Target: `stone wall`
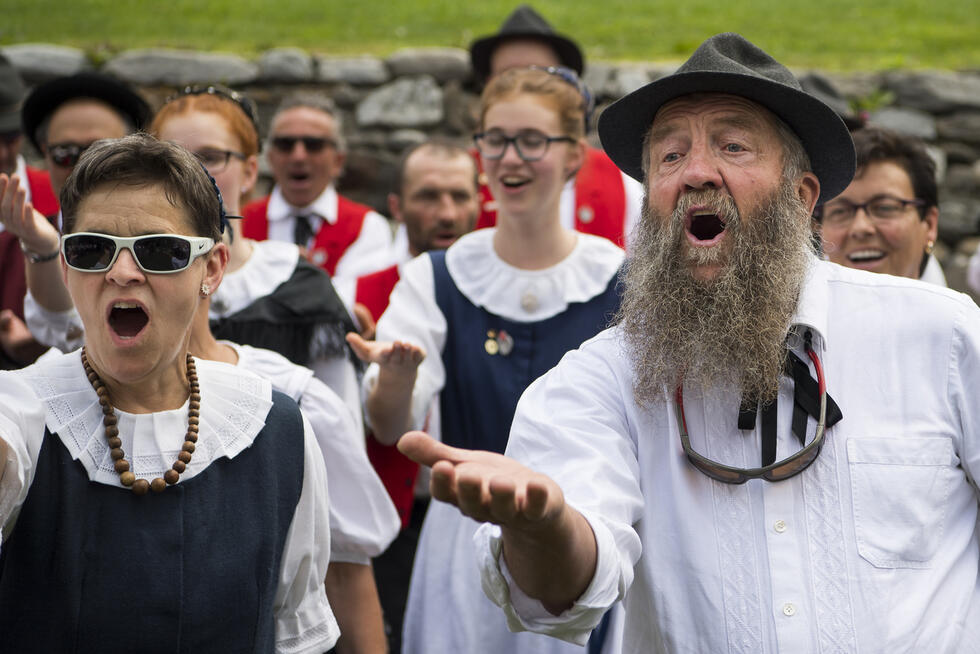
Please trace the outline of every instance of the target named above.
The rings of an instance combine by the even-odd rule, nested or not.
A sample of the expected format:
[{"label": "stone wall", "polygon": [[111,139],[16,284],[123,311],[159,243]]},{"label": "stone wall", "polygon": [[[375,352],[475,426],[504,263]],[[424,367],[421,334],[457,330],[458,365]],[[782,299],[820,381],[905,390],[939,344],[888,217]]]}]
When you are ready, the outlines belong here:
[{"label": "stone wall", "polygon": [[[474,128],[478,89],[465,51],[451,48],[404,49],[388,57],[312,55],[300,49],[273,48],[250,60],[231,54],[165,50],[128,50],[97,65],[81,50],[46,44],[20,44],[2,48],[30,84],[84,69],[98,68],[134,84],[155,108],[183,85],[221,82],[249,94],[258,104],[263,138],[276,104],[285,93],[302,89],[317,89],[332,96],[343,113],[349,152],[347,168],[339,185],[345,194],[383,210],[398,154],[403,148],[437,134],[467,144]],[[928,142],[939,163],[941,190],[940,242],[936,249],[953,287],[965,290],[964,273],[967,257],[977,247],[980,228],[980,72],[891,71],[818,75],[873,123],[918,136]],[[660,64],[594,62],[586,69],[585,80],[597,98],[599,110],[613,100],[674,69]],[[266,186],[269,172],[262,163]]]}]

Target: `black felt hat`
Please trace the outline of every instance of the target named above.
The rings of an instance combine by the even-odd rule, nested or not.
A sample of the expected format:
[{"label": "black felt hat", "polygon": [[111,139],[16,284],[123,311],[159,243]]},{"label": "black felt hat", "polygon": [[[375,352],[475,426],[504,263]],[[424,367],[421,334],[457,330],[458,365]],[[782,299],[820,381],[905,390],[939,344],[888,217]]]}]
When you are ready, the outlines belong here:
[{"label": "black felt hat", "polygon": [[20,130],[20,122],[21,104],[26,94],[26,89],[18,72],[6,56],[0,53],[0,133],[8,133]]},{"label": "black felt hat", "polygon": [[475,40],[469,47],[473,69],[484,79],[488,79],[490,72],[490,59],[495,49],[504,42],[516,39],[531,39],[545,43],[555,51],[562,65],[575,70],[578,75],[582,75],[584,64],[583,54],[577,44],[569,38],[555,32],[549,23],[529,5],[524,4],[516,8],[503,23],[497,34]]},{"label": "black felt hat", "polygon": [[35,87],[24,103],[22,111],[22,122],[24,131],[35,147],[40,151],[42,145],[38,142],[36,133],[39,126],[64,103],[75,99],[90,98],[102,101],[116,110],[138,130],[146,126],[152,117],[148,104],[128,86],[122,82],[110,76],[94,72],[82,72],[73,75],[57,78]]},{"label": "black felt hat", "polygon": [[786,123],[800,139],[821,186],[820,203],[832,198],[848,187],[855,170],[855,151],[848,129],[835,111],[813,96],[803,91],[795,76],[770,56],[738,34],[724,33],[712,37],[703,43],[675,73],[652,82],[612,104],[601,115],[597,128],[605,151],[622,170],[639,181],[643,181],[642,154],[645,137],[658,110],[672,99],[696,92],[725,93],[740,96],[762,105]]}]

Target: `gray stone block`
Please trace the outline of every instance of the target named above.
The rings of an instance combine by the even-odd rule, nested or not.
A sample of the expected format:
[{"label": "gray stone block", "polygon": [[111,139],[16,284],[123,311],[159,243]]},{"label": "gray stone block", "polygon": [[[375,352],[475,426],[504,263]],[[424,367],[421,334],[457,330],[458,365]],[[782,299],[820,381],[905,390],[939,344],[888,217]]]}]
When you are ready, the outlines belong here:
[{"label": "gray stone block", "polygon": [[69,75],[92,68],[91,64],[83,51],[75,48],[50,44],[34,43],[26,43],[2,47],[2,51],[8,58],[28,84],[38,83],[59,77]]},{"label": "gray stone block", "polygon": [[977,234],[980,221],[980,201],[970,198],[960,196],[940,199],[939,237],[948,243],[955,243],[963,238]]},{"label": "gray stone block", "polygon": [[433,47],[435,48],[413,48],[400,50],[387,58],[386,63],[393,77],[429,75],[442,84],[452,80],[464,80],[470,77],[472,73],[468,52],[458,48]]},{"label": "gray stone block", "polygon": [[195,84],[220,83],[230,85],[246,84],[257,80],[259,69],[256,64],[234,55],[227,54],[161,49],[139,49],[124,52],[106,64],[105,70],[131,83],[147,85],[162,84],[176,86]]},{"label": "gray stone block", "polygon": [[980,145],[980,111],[962,111],[948,116],[942,117],[937,120],[938,133],[944,139],[962,142],[973,145]]},{"label": "gray stone block", "polygon": [[937,136],[936,120],[932,115],[918,110],[895,107],[886,107],[870,113],[869,122],[874,125],[919,138],[928,141],[934,141]]},{"label": "gray stone block", "polygon": [[391,77],[390,73],[382,60],[368,55],[350,57],[336,56],[319,56],[315,57],[316,67],[316,77],[318,81],[328,83],[338,83],[343,82],[354,85],[378,85],[387,82]]},{"label": "gray stone block", "polygon": [[432,77],[427,75],[415,77],[404,77],[383,86],[368,95],[358,106],[356,112],[357,124],[363,127],[380,125],[394,128],[403,127],[421,127],[435,125],[443,120],[443,93]]},{"label": "gray stone block", "polygon": [[265,52],[258,58],[259,75],[262,80],[277,83],[299,83],[312,81],[314,77],[313,58],[300,48],[275,48]]},{"label": "gray stone block", "polygon": [[980,109],[980,76],[945,72],[923,72],[919,73],[891,73],[886,76],[886,86],[895,93],[898,105],[937,114],[949,113],[963,109]]}]

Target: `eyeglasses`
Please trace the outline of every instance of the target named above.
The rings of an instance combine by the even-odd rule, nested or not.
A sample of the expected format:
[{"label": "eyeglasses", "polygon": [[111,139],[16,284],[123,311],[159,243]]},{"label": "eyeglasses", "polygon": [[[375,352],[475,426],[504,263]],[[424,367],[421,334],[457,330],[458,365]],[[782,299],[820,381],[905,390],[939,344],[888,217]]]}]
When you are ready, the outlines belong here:
[{"label": "eyeglasses", "polygon": [[61,167],[71,168],[75,166],[83,153],[93,144],[91,143],[82,145],[82,144],[67,142],[66,143],[52,144],[47,144],[47,151],[53,163]]},{"label": "eyeglasses", "polygon": [[862,209],[873,220],[886,223],[902,215],[908,206],[914,206],[919,207],[925,204],[923,200],[917,199],[908,200],[886,196],[878,196],[861,205],[845,200],[836,200],[817,208],[814,216],[824,225],[834,227],[844,227],[850,225],[854,219],[858,210]]},{"label": "eyeglasses", "polygon": [[192,153],[206,168],[210,174],[217,174],[223,171],[232,157],[244,162],[247,158],[244,154],[236,151],[205,148]]},{"label": "eyeglasses", "polygon": [[518,156],[525,162],[537,161],[545,157],[551,142],[562,142],[575,143],[576,140],[568,136],[548,136],[536,130],[530,129],[520,131],[516,136],[508,137],[501,131],[496,129],[486,132],[474,134],[474,142],[483,159],[496,160],[503,158],[508,146],[512,144]]},{"label": "eyeglasses", "polygon": [[195,95],[212,95],[229,100],[237,104],[250,121],[257,135],[259,131],[257,106],[254,101],[245,95],[219,84],[214,84],[205,86],[194,85],[185,87],[178,93],[167,98],[164,105],[182,96]]},{"label": "eyeglasses", "polygon": [[758,468],[746,469],[729,466],[709,459],[696,452],[690,444],[684,413],[682,388],[678,387],[675,393],[675,410],[684,452],[691,464],[705,475],[723,483],[734,484],[742,484],[750,479],[761,478],[771,482],[784,480],[800,473],[812,464],[819,454],[824,440],[827,408],[827,391],[821,363],[815,352],[807,345],[805,349],[815,368],[820,396],[819,416],[814,437],[811,442],[791,456],[767,466]]},{"label": "eyeglasses", "polygon": [[156,234],[133,237],[121,237],[105,234],[81,232],[63,235],[61,241],[61,251],[69,267],[82,272],[100,272],[109,270],[115,262],[121,249],[129,249],[140,269],[147,273],[166,274],[179,272],[187,268],[196,258],[208,253],[215,246],[212,238],[165,234]]},{"label": "eyeglasses", "polygon": [[318,153],[327,147],[336,148],[338,143],[331,138],[304,136],[300,137],[286,136],[276,136],[271,139],[272,146],[281,153],[286,154],[292,153],[297,143],[302,143],[305,150],[309,153]]}]

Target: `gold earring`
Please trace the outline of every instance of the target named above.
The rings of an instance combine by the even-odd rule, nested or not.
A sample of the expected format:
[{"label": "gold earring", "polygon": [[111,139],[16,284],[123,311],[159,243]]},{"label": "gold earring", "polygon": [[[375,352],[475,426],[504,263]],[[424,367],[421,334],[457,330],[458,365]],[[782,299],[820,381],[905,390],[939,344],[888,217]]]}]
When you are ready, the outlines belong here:
[{"label": "gold earring", "polygon": [[202,297],[206,298],[210,295],[211,289],[207,283],[202,283],[201,285],[200,292]]},{"label": "gold earring", "polygon": [[934,241],[930,240],[926,243],[925,252],[927,255],[931,255],[934,249],[935,244]]}]

